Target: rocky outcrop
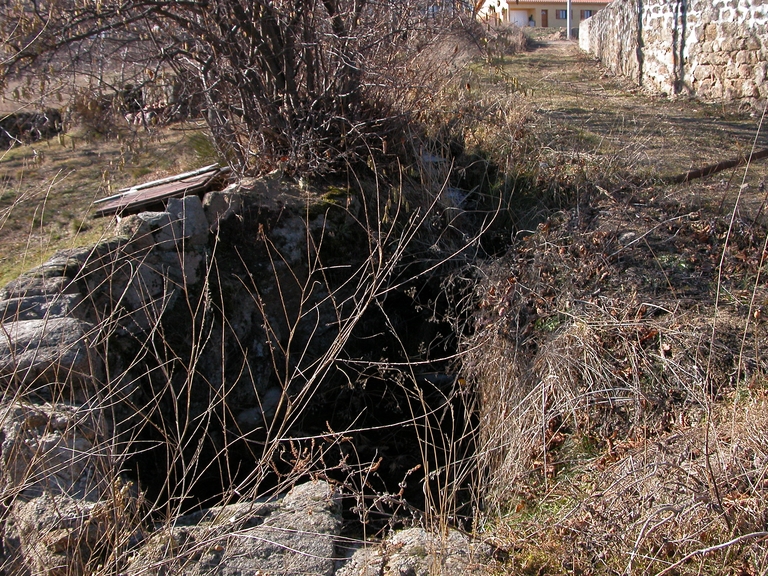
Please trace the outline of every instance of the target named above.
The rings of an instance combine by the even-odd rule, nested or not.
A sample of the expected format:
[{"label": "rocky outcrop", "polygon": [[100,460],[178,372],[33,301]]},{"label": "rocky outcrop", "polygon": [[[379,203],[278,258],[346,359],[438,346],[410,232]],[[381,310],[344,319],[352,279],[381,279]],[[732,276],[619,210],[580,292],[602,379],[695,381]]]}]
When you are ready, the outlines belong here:
[{"label": "rocky outcrop", "polygon": [[132,402],[141,398],[134,383],[126,383],[120,371],[119,340],[148,336],[183,293],[200,282],[200,269],[207,250],[208,223],[199,198],[172,201],[167,212],[140,215],[130,236],[106,241],[96,246],[59,252],[45,264],[26,273],[0,290],[0,383],[4,393],[0,408],[0,485],[7,508],[4,518],[1,567],[15,574],[67,575],[84,573],[126,547],[137,537],[137,494],[122,474],[140,413]]},{"label": "rocky outcrop", "polygon": [[[170,200],[166,210],[133,215],[119,221],[118,236],[90,247],[62,251],[0,290],[0,383],[5,391],[0,406],[0,482],[7,508],[2,510],[2,567],[14,574],[84,574],[106,565],[123,574],[277,574],[300,575],[335,574],[348,556],[338,499],[325,482],[310,482],[273,501],[239,502],[180,517],[196,502],[224,501],[276,482],[287,484],[321,470],[346,470],[348,458],[332,428],[364,427],[370,413],[379,427],[387,415],[381,405],[367,407],[355,388],[356,360],[373,354],[377,362],[387,345],[406,354],[405,346],[420,347],[438,338],[433,309],[422,311],[403,289],[383,288],[396,269],[398,241],[386,245],[365,225],[364,201],[333,186],[325,195],[313,194],[274,175],[205,196]],[[460,573],[475,560],[466,555],[467,541],[451,534],[451,553],[424,531],[410,534],[421,543],[400,542],[358,552],[343,574],[368,574],[372,564],[382,573],[421,573],[442,564]],[[384,397],[396,423],[407,419],[395,395],[409,393],[404,383],[370,371],[364,383],[380,405]],[[372,462],[390,449],[368,443],[355,449],[356,462]],[[414,471],[422,460],[415,446],[413,455],[397,453],[397,464]],[[456,381],[419,378],[429,391]],[[369,306],[373,289],[381,290],[379,306]],[[349,374],[336,366],[353,357]]]},{"label": "rocky outcrop", "polygon": [[641,2],[634,0],[616,0],[580,25],[579,42],[582,49],[594,55],[611,70],[654,92],[670,95],[691,94],[706,100],[741,102],[753,106],[765,101],[768,95],[768,10],[763,1],[739,0],[649,0]]},{"label": "rocky outcrop", "polygon": [[2,553],[0,557],[0,568],[13,575],[60,576],[87,573],[87,567],[99,564],[138,542],[139,531],[137,493],[121,476],[112,427],[103,410],[60,403],[33,404],[18,401],[0,406],[0,423],[2,473],[0,487],[7,506],[2,517]]},{"label": "rocky outcrop", "polygon": [[[203,202],[195,196],[170,200],[164,212],[144,212],[121,220],[117,237],[88,248],[62,251],[0,290],[0,382],[4,391],[0,423],[3,495],[10,504],[5,529],[5,564],[19,573],[58,574],[67,564],[76,573],[104,559],[103,533],[98,514],[114,505],[116,486],[130,484],[120,472],[127,467],[140,467],[142,476],[172,487],[186,472],[186,462],[215,459],[228,452],[240,467],[241,447],[252,461],[255,457],[244,440],[249,435],[259,438],[288,394],[301,393],[302,379],[296,376],[288,388],[275,376],[274,361],[291,357],[291,345],[297,346],[296,358],[287,361],[296,368],[302,354],[312,361],[328,347],[324,338],[335,318],[326,288],[315,282],[307,292],[307,233],[324,234],[328,205],[315,210],[309,225],[298,215],[307,211],[299,189],[258,182],[209,195]],[[186,526],[173,536],[198,545],[214,532],[226,540],[231,556],[220,556],[214,548],[203,564],[227,575],[246,569],[245,556],[269,558],[263,566],[292,566],[296,561],[285,550],[306,548],[303,565],[295,573],[332,573],[334,540],[318,534],[337,534],[340,520],[330,512],[331,500],[314,505],[315,497],[298,490],[275,506],[260,504],[257,532],[231,536],[232,524]],[[162,446],[181,426],[191,429],[179,441],[202,446],[196,454],[187,455]],[[215,280],[210,277],[214,234],[227,237],[229,251],[218,260]],[[150,453],[143,465],[139,440],[161,450]],[[286,315],[288,300],[304,303],[297,316]],[[254,228],[242,226],[242,213],[251,211]],[[167,468],[168,457],[181,462],[179,472]],[[203,427],[188,425],[206,418],[214,422]],[[138,492],[121,496],[132,503]],[[138,525],[121,532],[134,533]]]}]

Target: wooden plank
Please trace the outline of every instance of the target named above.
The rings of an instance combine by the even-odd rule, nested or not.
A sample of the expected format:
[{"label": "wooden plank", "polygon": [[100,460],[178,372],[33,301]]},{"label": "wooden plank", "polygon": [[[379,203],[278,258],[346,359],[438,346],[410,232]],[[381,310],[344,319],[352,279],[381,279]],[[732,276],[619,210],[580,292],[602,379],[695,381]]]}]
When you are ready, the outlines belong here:
[{"label": "wooden plank", "polygon": [[184,173],[145,183],[137,185],[119,190],[118,192],[129,192],[139,190],[157,185],[186,179],[190,177],[195,176],[209,172],[220,171],[221,169],[218,164],[212,164],[208,166]]},{"label": "wooden plank", "polygon": [[117,194],[96,200],[93,204],[101,204],[140,190],[171,182],[182,180],[195,176],[209,172],[220,171],[219,164],[213,164],[208,166],[195,170],[172,176],[157,180],[144,183],[127,188],[119,189]]},{"label": "wooden plank", "polygon": [[124,193],[116,195],[103,199],[96,208],[96,216],[105,216],[118,213],[134,213],[139,211],[144,207],[159,203],[170,198],[181,197],[206,191],[216,178],[227,171],[217,168],[204,172],[196,171],[144,184],[139,187],[129,189]]}]

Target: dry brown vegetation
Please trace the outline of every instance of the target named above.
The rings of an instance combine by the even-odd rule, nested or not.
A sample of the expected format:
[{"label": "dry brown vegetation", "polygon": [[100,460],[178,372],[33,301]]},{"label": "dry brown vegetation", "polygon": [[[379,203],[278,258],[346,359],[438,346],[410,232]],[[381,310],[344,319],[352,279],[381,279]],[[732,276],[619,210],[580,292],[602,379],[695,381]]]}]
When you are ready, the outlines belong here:
[{"label": "dry brown vegetation", "polygon": [[[360,462],[347,469],[349,485],[357,485],[361,519],[377,508],[404,511],[440,527],[463,520],[497,548],[497,573],[549,574],[766,573],[768,476],[765,334],[766,288],[765,162],[680,185],[664,185],[661,178],[744,152],[764,136],[755,117],[700,103],[653,100],[606,76],[568,43],[514,56],[521,38],[490,37],[478,42],[451,36],[413,60],[408,78],[429,81],[431,98],[420,99],[424,92],[399,95],[398,105],[423,104],[413,115],[422,122],[407,143],[413,159],[432,154],[452,162],[371,163],[373,169],[405,177],[409,185],[385,189],[372,205],[367,224],[388,242],[388,258],[357,286],[366,306],[409,282],[398,276],[401,259],[419,261],[421,276],[439,279],[453,307],[451,318],[460,346],[451,363],[459,377],[431,421],[419,415],[428,409],[420,389],[407,380],[414,367],[371,361],[358,373],[362,382],[373,374],[406,383],[410,425],[417,421],[427,509],[415,514],[401,495],[366,489],[380,463]],[[172,160],[160,170],[176,171],[195,164],[195,144],[186,133],[165,130],[137,139],[65,139],[10,150],[3,159],[4,245],[18,258],[2,270],[5,278],[40,256],[24,243],[53,247],[91,240],[62,213],[58,240],[47,211],[88,204],[108,189],[146,177],[158,156]],[[280,441],[264,449],[290,465],[280,484],[285,487],[347,441],[343,430],[294,443]],[[313,399],[313,390],[346,342],[342,336],[309,376],[312,385],[295,398],[297,408],[276,424],[274,439],[283,437]],[[437,200],[454,183],[471,191],[469,215]],[[314,288],[308,278],[325,270],[317,253],[311,271],[296,273],[297,290],[305,302]],[[456,405],[473,414],[446,436],[440,428]],[[480,222],[478,235],[467,238],[465,218]],[[289,391],[295,373],[286,361],[283,388]],[[445,61],[454,63],[445,77],[429,73]],[[101,235],[102,229],[82,213],[76,217]],[[300,342],[284,353],[304,358]],[[350,327],[364,314],[362,309],[349,314]],[[72,191],[54,186],[72,180]],[[465,452],[470,436],[476,453]],[[280,255],[265,241],[274,259]]]},{"label": "dry brown vegetation", "polygon": [[760,115],[737,115],[696,102],[661,102],[630,92],[566,45],[557,45],[511,60],[503,71],[515,77],[537,109],[527,126],[540,146],[530,173],[518,172],[513,196],[533,180],[555,186],[539,188],[540,198],[549,198],[549,210],[539,203],[538,220],[519,232],[508,253],[481,268],[473,335],[464,341],[463,373],[478,389],[480,406],[479,473],[484,482],[486,534],[499,548],[499,573],[552,574],[765,573],[768,567],[765,549],[766,529],[765,374],[763,310],[768,297],[763,268],[767,254],[764,212],[766,166],[755,164],[682,185],[663,185],[661,177],[731,157],[765,139]]}]

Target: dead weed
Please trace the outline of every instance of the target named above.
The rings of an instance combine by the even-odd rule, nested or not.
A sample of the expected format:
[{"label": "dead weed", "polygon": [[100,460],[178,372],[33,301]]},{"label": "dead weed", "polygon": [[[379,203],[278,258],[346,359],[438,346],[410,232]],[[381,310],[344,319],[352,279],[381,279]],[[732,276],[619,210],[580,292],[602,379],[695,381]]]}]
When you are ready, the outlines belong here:
[{"label": "dead weed", "polygon": [[[520,239],[507,256],[481,269],[474,334],[465,341],[465,376],[477,386],[481,401],[481,464],[485,482],[483,499],[488,517],[501,516],[509,532],[494,526],[512,565],[526,573],[654,573],[664,570],[715,572],[743,564],[747,574],[767,568],[761,545],[768,516],[765,506],[768,423],[765,413],[766,361],[761,352],[767,344],[762,311],[768,297],[763,271],[766,231],[753,220],[729,219],[684,204],[667,202],[651,189],[619,197],[596,188],[571,210],[559,212]],[[707,549],[734,540],[733,546]]]}]

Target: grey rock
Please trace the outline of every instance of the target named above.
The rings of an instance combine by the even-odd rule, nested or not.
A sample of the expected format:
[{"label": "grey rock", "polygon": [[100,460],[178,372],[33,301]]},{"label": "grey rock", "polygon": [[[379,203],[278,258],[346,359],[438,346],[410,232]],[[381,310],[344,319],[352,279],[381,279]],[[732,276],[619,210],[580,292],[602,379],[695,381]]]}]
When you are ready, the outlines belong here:
[{"label": "grey rock", "polygon": [[195,285],[202,280],[202,275],[203,265],[205,261],[205,253],[200,251],[187,251],[179,254],[178,259],[178,265],[181,269],[184,280],[184,288],[191,285]]},{"label": "grey rock", "polygon": [[118,502],[108,501],[95,502],[75,499],[65,495],[44,494],[27,502],[17,501],[10,511],[3,540],[6,557],[6,565],[14,575],[47,576],[68,576],[93,573],[94,568],[112,555],[117,556],[135,537],[135,504],[127,502],[131,498],[124,489],[127,485],[117,486]]},{"label": "grey rock", "polygon": [[192,247],[198,248],[207,244],[209,226],[205,211],[199,197],[195,196],[187,196],[181,199],[175,198],[169,199],[167,209],[173,219],[181,223],[181,238]]},{"label": "grey rock", "polygon": [[153,247],[168,250],[183,250],[187,248],[198,249],[206,244],[208,239],[208,222],[200,199],[196,196],[188,196],[180,199],[169,199],[167,211],[161,212],[142,212],[134,216],[128,217],[121,221],[118,231],[122,236],[127,236],[134,247],[143,248]]},{"label": "grey rock", "polygon": [[62,293],[78,293],[77,285],[70,279],[66,277],[58,276],[47,277],[43,276],[31,276],[25,274],[7,284],[0,292],[0,300],[5,300],[15,298],[50,295],[56,295]]},{"label": "grey rock", "polygon": [[111,435],[111,427],[100,411],[85,407],[59,403],[34,405],[15,402],[0,406],[0,431],[3,440],[0,446],[1,480],[5,494],[14,493],[17,499],[29,499],[45,494],[64,494],[78,499],[96,501],[109,486],[104,474],[108,473],[110,461],[107,456],[106,444]]},{"label": "grey rock", "polygon": [[271,236],[283,259],[290,265],[295,265],[300,262],[306,251],[306,227],[304,221],[299,217],[294,215],[287,218],[277,227],[272,230]]},{"label": "grey rock", "polygon": [[295,487],[282,500],[264,503],[242,503],[212,509],[194,516],[181,518],[179,524],[190,524],[155,533],[137,554],[126,571],[126,576],[142,574],[170,574],[190,576],[237,576],[263,574],[274,576],[330,576],[334,573],[336,556],[336,541],[342,524],[330,486],[324,482],[311,482]]},{"label": "grey rock", "polygon": [[20,298],[13,298],[6,300],[0,300],[0,321],[4,323],[15,321],[42,319],[48,317],[60,317],[73,314],[82,301],[82,295],[78,294],[50,294],[31,296]]},{"label": "grey rock", "polygon": [[397,532],[382,543],[361,548],[354,553],[350,559],[335,575],[340,576],[431,576],[435,574],[466,575],[485,574],[491,559],[491,551],[489,546],[472,541],[468,536],[456,530],[449,530],[444,534],[436,534],[417,527]]},{"label": "grey rock", "polygon": [[[116,230],[118,234],[127,238],[134,249],[141,249],[153,247],[155,243],[153,235],[153,227],[154,218],[147,218],[147,214],[156,215],[161,215],[166,213],[158,213],[154,212],[150,213],[145,212],[140,214],[130,215],[121,219]],[[155,226],[163,226],[162,221]]]},{"label": "grey rock", "polygon": [[138,219],[143,221],[139,230],[143,235],[145,230],[149,231],[152,235],[152,246],[163,249],[169,250],[176,249],[182,238],[182,229],[181,222],[173,218],[169,212],[143,212],[137,215]]},{"label": "grey rock", "polygon": [[238,426],[242,432],[249,432],[264,426],[274,417],[283,393],[281,389],[274,387],[266,390],[259,398],[259,405],[254,407],[243,410],[238,413],[236,419]]},{"label": "grey rock", "polygon": [[46,319],[24,320],[6,323],[0,325],[0,382],[31,385],[36,381],[41,383],[54,382],[88,384],[93,377],[100,377],[102,369],[102,361],[93,351],[89,342],[89,337],[92,327],[86,323],[71,317],[55,317]]},{"label": "grey rock", "polygon": [[233,186],[228,189],[223,191],[209,192],[204,197],[202,203],[209,226],[211,230],[217,230],[221,222],[225,222],[238,213],[242,206],[242,196],[233,191],[237,186]]}]

